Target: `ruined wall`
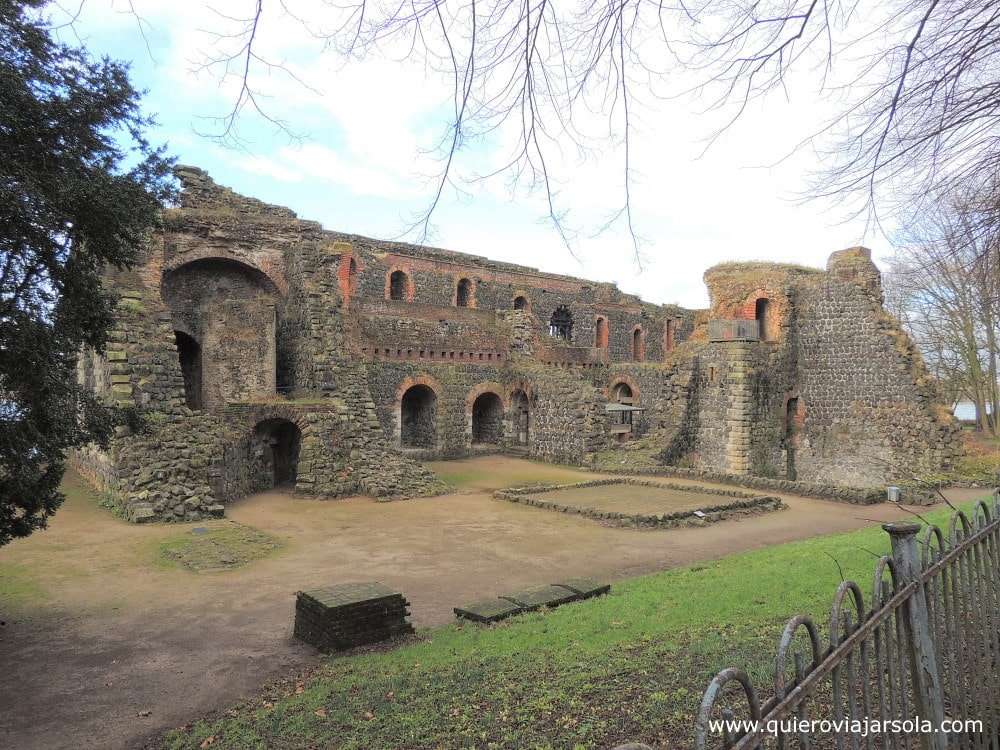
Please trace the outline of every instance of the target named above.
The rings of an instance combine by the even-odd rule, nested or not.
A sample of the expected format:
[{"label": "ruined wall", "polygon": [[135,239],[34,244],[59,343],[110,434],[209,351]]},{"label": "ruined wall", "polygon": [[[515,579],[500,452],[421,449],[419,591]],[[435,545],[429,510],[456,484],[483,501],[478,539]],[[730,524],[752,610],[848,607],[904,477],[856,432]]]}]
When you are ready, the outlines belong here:
[{"label": "ruined wall", "polygon": [[[709,388],[697,394],[698,437],[687,459],[696,466],[815,482],[867,486],[912,479],[916,474],[937,472],[952,461],[956,451],[954,423],[939,403],[930,378],[907,336],[883,309],[879,275],[865,248],[854,248],[832,254],[827,271],[769,264],[726,264],[706,272],[714,317],[746,319],[761,317],[763,340],[743,345],[750,350],[729,363],[707,354],[701,366],[727,368],[727,375],[714,390],[703,372],[696,382]],[[733,343],[709,344],[710,350],[723,351]],[[734,438],[732,429],[745,423],[744,436]],[[720,443],[729,446],[724,463],[719,454]],[[768,300],[763,317],[759,315],[761,297]]]},{"label": "ruined wall", "polygon": [[939,403],[931,380],[911,342],[869,289],[831,274],[802,291],[797,319],[798,348],[797,393],[804,409],[801,440],[797,450],[796,467],[800,478],[833,483],[877,483],[887,477],[898,480],[911,479],[914,474],[932,473],[951,463],[958,449],[954,421]]},{"label": "ruined wall", "polygon": [[521,376],[532,383],[533,434],[530,452],[533,457],[561,463],[581,463],[588,454],[606,447],[609,443],[605,407],[606,399],[600,390],[583,381],[574,372],[524,364],[519,372]]},{"label": "ruined wall", "polygon": [[[646,304],[614,287],[460,253],[341,234],[218,186],[201,170],[181,167],[182,205],[165,213],[164,230],[150,240],[135,271],[109,271],[107,282],[122,298],[105,355],[81,354],[79,380],[109,402],[136,408],[147,423],[141,434],[117,434],[109,451],[81,450],[75,460],[91,479],[117,499],[129,519],[193,519],[220,513],[221,504],[272,485],[288,461],[277,432],[261,432],[270,420],[296,431],[295,490],[324,495],[408,496],[441,490],[433,475],[413,459],[462,456],[478,450],[512,450],[554,462],[581,463],[612,448],[644,454],[644,460],[728,473],[834,483],[870,483],[945,466],[954,454],[954,427],[938,410],[929,377],[907,338],[882,309],[878,272],[862,248],[834,253],[826,271],[762,263],[723,264],[705,273],[713,304],[709,312]],[[619,447],[607,406],[618,383],[628,383],[637,406],[633,434]],[[761,320],[762,340],[710,341],[709,319],[756,319]],[[427,408],[409,411],[412,449],[400,450],[404,416],[402,397],[412,385],[434,395]],[[574,318],[569,342],[549,336],[549,316],[564,305]],[[399,300],[389,300],[392,272],[406,273]],[[598,336],[598,317],[608,335]]]}]

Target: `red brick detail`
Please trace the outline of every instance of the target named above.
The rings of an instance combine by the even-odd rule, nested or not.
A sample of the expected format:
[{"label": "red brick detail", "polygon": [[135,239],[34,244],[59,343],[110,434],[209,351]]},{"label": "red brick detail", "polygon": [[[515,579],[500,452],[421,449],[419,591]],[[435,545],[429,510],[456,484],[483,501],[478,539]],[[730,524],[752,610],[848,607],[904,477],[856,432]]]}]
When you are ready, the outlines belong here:
[{"label": "red brick detail", "polygon": [[412,387],[416,385],[424,385],[430,388],[438,398],[443,393],[443,389],[438,381],[429,375],[423,374],[419,375],[411,376],[405,378],[396,389],[395,398],[395,405],[398,412],[404,394]]},{"label": "red brick detail", "polygon": [[404,297],[405,301],[412,302],[415,296],[415,288],[411,268],[397,265],[393,265],[388,268],[385,277],[384,296],[385,300],[391,300],[391,278],[393,273],[400,271],[404,273],[406,281]]},{"label": "red brick detail", "polygon": [[452,297],[452,305],[458,307],[458,294],[459,284],[464,280],[469,283],[469,295],[465,307],[472,308],[476,308],[476,294],[478,285],[476,279],[471,276],[459,275],[454,278],[453,292]]},{"label": "red brick detail", "polygon": [[516,310],[515,305],[516,301],[519,297],[524,298],[525,304],[523,311],[527,313],[531,313],[531,299],[527,292],[519,289],[520,290],[515,291],[511,298],[511,308]]},{"label": "red brick detail", "polygon": [[341,253],[337,274],[338,284],[344,302],[345,308],[349,303],[351,298],[356,290],[356,284],[357,274],[360,269],[352,251]]},{"label": "red brick detail", "polygon": [[663,332],[663,342],[662,347],[665,361],[668,357],[669,353],[674,349],[677,322],[673,319],[668,319],[664,321]]},{"label": "red brick detail", "polygon": [[640,325],[635,325],[632,330],[630,340],[630,344],[632,348],[632,360],[640,362],[645,360],[645,351],[646,347],[645,336],[645,332]]},{"label": "red brick detail", "polygon": [[768,309],[765,324],[766,337],[762,337],[763,340],[774,341],[779,338],[779,333],[784,324],[788,306],[787,301],[785,297],[765,288],[758,288],[747,298],[737,313],[737,317],[741,319],[752,320],[756,319],[758,301],[763,300],[768,300]]},{"label": "red brick detail", "polygon": [[627,375],[623,374],[612,377],[604,394],[610,401],[615,389],[618,385],[623,383],[629,386],[632,392],[633,403],[638,403],[640,399],[640,390],[634,379]]},{"label": "red brick detail", "polygon": [[505,411],[509,410],[510,400],[509,396],[505,396],[505,389],[498,383],[492,381],[488,381],[477,385],[471,389],[466,399],[465,406],[465,413],[467,417],[471,418],[473,405],[476,399],[485,393],[492,393],[500,398],[502,404]]},{"label": "red brick detail", "polygon": [[605,349],[609,347],[609,324],[606,316],[596,316],[595,321],[595,347]]},{"label": "red brick detail", "polygon": [[515,394],[519,391],[523,392],[527,396],[529,403],[535,401],[535,395],[533,386],[528,381],[518,380],[508,387],[507,396],[508,402],[512,402]]}]

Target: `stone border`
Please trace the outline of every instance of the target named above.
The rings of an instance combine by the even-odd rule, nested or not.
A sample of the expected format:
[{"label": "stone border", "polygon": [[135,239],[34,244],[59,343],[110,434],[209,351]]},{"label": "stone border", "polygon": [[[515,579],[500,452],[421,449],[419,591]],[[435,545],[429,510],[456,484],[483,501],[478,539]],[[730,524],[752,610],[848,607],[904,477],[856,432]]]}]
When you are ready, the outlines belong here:
[{"label": "stone border", "polygon": [[[630,475],[676,477],[723,483],[754,489],[773,491],[863,505],[876,504],[887,500],[885,488],[844,487],[775,478],[740,475],[702,469],[663,466],[651,468],[636,467],[608,468],[589,467],[592,472],[599,473]],[[904,503],[916,505],[928,504],[929,492],[923,488],[902,485]]]},{"label": "stone border", "polygon": [[[497,490],[492,494],[495,498],[543,509],[584,516],[598,521],[606,525],[627,528],[672,528],[680,526],[702,526],[722,520],[761,514],[780,510],[788,507],[776,496],[757,496],[736,490],[726,490],[677,484],[652,482],[634,479],[618,479],[607,479],[557,485],[543,485]],[[531,496],[564,489],[576,489],[623,484],[680,490],[740,499],[734,502],[685,511],[661,514],[634,514],[615,512],[549,502]]]}]

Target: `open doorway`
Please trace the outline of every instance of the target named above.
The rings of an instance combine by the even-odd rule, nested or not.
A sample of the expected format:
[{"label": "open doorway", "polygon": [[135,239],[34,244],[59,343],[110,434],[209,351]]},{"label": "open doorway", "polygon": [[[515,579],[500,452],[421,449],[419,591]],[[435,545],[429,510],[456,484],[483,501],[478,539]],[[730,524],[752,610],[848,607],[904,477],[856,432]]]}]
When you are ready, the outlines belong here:
[{"label": "open doorway", "polygon": [[472,443],[498,444],[502,436],[503,404],[497,393],[487,392],[479,395],[475,400],[472,407]]},{"label": "open doorway", "polygon": [[297,479],[297,470],[301,441],[301,432],[297,425],[286,419],[275,418],[263,421],[256,426],[255,433],[263,445],[263,460],[270,469],[274,487],[294,487]]},{"label": "open doorway", "polygon": [[177,351],[182,374],[186,406],[193,410],[202,409],[202,402],[201,386],[202,380],[202,358],[201,347],[193,337],[181,331],[174,331]]},{"label": "open doorway", "polygon": [[436,426],[436,394],[428,385],[419,384],[411,387],[403,394],[400,404],[400,443],[403,448],[433,448],[437,445]]},{"label": "open doorway", "polygon": [[516,446],[525,447],[529,446],[530,432],[530,407],[529,400],[526,394],[523,390],[517,390],[512,394],[511,407],[514,436]]}]

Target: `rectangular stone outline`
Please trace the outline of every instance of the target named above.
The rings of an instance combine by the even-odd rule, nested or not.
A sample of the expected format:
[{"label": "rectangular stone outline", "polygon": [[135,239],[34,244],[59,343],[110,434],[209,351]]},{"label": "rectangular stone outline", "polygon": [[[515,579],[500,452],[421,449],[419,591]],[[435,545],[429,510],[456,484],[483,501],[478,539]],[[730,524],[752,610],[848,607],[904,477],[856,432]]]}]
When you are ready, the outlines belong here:
[{"label": "rectangular stone outline", "polygon": [[[702,526],[722,520],[761,514],[783,509],[787,507],[777,496],[758,496],[737,490],[709,488],[673,483],[661,483],[629,478],[616,478],[555,485],[544,485],[498,490],[493,493],[494,498],[548,510],[587,517],[607,525],[625,528],[672,528],[682,526]],[[692,510],[661,514],[633,514],[598,510],[579,506],[565,505],[543,500],[532,496],[563,489],[578,489],[622,484],[688,491],[741,499],[730,503],[708,506]]]}]

